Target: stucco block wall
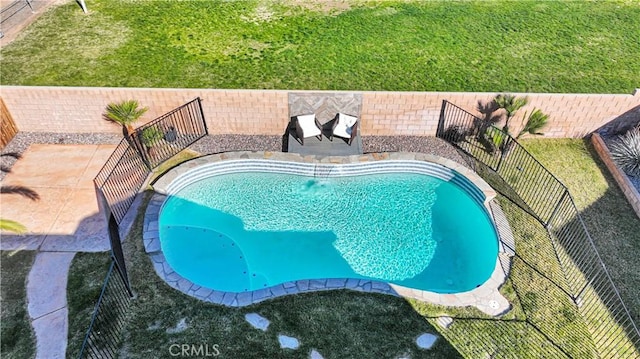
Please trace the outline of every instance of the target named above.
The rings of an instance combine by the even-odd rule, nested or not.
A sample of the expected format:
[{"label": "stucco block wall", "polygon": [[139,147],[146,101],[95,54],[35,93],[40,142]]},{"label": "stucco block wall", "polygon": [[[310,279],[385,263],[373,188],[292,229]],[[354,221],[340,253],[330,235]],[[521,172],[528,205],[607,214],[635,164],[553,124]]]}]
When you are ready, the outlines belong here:
[{"label": "stucco block wall", "polygon": [[8,87],[0,89],[0,95],[5,101],[20,131],[49,132],[102,132],[121,133],[120,127],[101,118],[108,103],[129,99],[137,99],[142,106],[150,107],[148,112],[143,116],[138,125],[148,122],[177,107],[198,97],[202,97],[202,106],[210,133],[245,133],[270,134],[283,133],[287,122],[287,92],[280,91],[224,90],[97,88],[55,87]]},{"label": "stucco block wall", "polygon": [[[4,100],[20,131],[51,132],[120,132],[120,127],[101,119],[107,103],[128,99],[137,99],[141,105],[150,107],[140,124],[147,122],[197,97],[202,98],[203,111],[211,134],[248,134],[281,135],[286,129],[289,120],[288,97],[289,92],[302,93],[306,91],[263,90],[173,89],[98,88],[2,86],[0,95]],[[447,100],[475,114],[478,103],[490,101],[497,93],[398,92],[346,92],[362,94],[361,129],[363,135],[408,135],[435,136],[443,100]],[[550,121],[544,131],[546,137],[581,137],[626,114],[633,121],[636,113],[640,114],[640,90],[632,94],[514,94],[529,97],[530,104],[518,112],[512,127],[517,131],[524,113],[536,107],[549,115]],[[340,91],[312,91],[316,93],[326,93],[328,97]]]},{"label": "stucco block wall", "polygon": [[[413,92],[364,92],[363,98],[362,123],[363,134],[382,135],[390,133],[401,135],[410,135],[414,134],[435,135],[443,99],[448,101],[480,117],[482,116],[477,110],[478,104],[490,102],[498,93],[453,93]],[[582,137],[626,113],[625,121],[640,121],[640,91],[636,91],[633,95],[587,94],[534,94],[512,93],[517,96],[527,96],[530,104],[518,111],[510,126],[515,132],[520,129],[523,115],[538,107],[549,116],[549,123],[543,131],[546,137],[564,138],[569,137]]]}]

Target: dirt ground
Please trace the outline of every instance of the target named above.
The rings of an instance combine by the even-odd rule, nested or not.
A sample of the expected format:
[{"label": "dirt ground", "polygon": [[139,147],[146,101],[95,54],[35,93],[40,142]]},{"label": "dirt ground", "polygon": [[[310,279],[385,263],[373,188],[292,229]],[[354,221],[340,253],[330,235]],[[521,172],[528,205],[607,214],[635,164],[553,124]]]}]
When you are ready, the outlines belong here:
[{"label": "dirt ground", "polygon": [[0,39],[0,48],[12,42],[20,33],[24,29],[50,8],[75,0],[0,0],[0,31],[3,35]]}]

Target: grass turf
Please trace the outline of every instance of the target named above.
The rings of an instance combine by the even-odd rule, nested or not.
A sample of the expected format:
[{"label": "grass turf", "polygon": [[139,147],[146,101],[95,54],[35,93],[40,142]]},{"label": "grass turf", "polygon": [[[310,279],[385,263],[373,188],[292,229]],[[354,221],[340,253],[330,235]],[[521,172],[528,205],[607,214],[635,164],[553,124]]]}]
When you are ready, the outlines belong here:
[{"label": "grass turf", "polygon": [[14,358],[29,358],[35,356],[35,338],[31,327],[27,310],[26,295],[26,279],[35,259],[35,251],[0,251],[0,300],[1,304],[0,327],[0,356],[7,359]]},{"label": "grass turf", "polygon": [[69,313],[69,331],[67,349],[67,358],[77,358],[87,331],[89,327],[96,304],[101,292],[107,271],[111,262],[110,255],[106,252],[100,253],[76,253],[69,271],[67,287],[67,293]]},{"label": "grass turf", "polygon": [[528,139],[522,143],[530,152],[562,182],[568,187],[599,253],[635,322],[640,324],[640,263],[637,259],[640,252],[640,222],[624,195],[588,140],[574,139],[551,140],[547,139]]},{"label": "grass turf", "polygon": [[463,2],[431,1],[359,1],[338,3],[279,1],[125,1],[95,0],[90,5],[90,14],[84,15],[73,1],[46,13],[17,40],[1,50],[0,76],[4,85],[107,86],[120,87],[297,89],[346,90],[555,92],[575,93],[630,93],[640,81],[640,50],[637,33],[640,3],[632,1],[581,2],[557,1],[483,1]]}]

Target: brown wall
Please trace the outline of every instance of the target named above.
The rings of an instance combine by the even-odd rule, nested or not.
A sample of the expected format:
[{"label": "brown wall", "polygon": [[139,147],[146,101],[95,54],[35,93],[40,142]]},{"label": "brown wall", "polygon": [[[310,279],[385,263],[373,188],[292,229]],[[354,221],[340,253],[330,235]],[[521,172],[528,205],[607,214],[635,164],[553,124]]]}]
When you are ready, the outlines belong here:
[{"label": "brown wall", "polygon": [[[201,97],[205,116],[211,134],[256,134],[279,135],[284,133],[288,120],[288,92],[302,93],[306,91],[183,89],[86,88],[68,87],[40,87],[2,86],[0,94],[21,131],[50,132],[105,132],[120,133],[119,127],[102,119],[102,114],[107,103],[134,98],[149,109],[141,124],[197,97]],[[497,93],[395,92],[360,92],[362,97],[362,135],[435,135],[442,102],[445,99],[473,113],[479,101],[490,101]],[[585,94],[526,94],[530,100],[529,105],[519,111],[513,122],[514,127],[520,123],[521,117],[526,111],[536,107],[550,115],[550,122],[543,132],[549,137],[581,137],[626,113],[631,119],[640,117],[640,90],[633,95]]]}]

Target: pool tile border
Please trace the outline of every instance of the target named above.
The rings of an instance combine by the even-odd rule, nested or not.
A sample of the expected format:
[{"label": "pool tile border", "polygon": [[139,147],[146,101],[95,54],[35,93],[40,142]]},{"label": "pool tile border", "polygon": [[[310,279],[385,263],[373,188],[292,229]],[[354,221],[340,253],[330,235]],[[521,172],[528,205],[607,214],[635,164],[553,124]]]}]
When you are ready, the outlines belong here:
[{"label": "pool tile border", "polygon": [[[185,162],[169,170],[152,184],[156,192],[150,201],[145,212],[143,232],[143,244],[153,264],[154,270],[169,286],[195,298],[211,303],[235,307],[242,307],[285,295],[337,289],[346,289],[364,292],[380,293],[403,297],[407,297],[444,306],[474,306],[483,312],[494,316],[501,315],[510,309],[510,303],[498,292],[507,277],[510,263],[510,254],[502,251],[504,245],[500,245],[501,251],[492,276],[482,285],[468,292],[452,294],[442,294],[417,290],[383,282],[345,278],[303,280],[288,282],[275,286],[248,292],[235,293],[218,291],[199,286],[176,273],[166,260],[161,250],[158,225],[159,212],[166,197],[167,188],[179,176],[194,168],[207,164],[228,160],[263,159],[307,163],[324,163],[343,164],[390,160],[424,161],[439,164],[457,172],[469,180],[485,194],[484,205],[495,220],[502,219],[502,212],[491,210],[498,204],[491,202],[497,193],[482,178],[470,169],[452,160],[429,154],[406,152],[375,153],[340,157],[336,156],[306,156],[290,153],[259,151],[239,151],[222,153],[204,156]],[[502,232],[499,226],[495,229]]]}]

